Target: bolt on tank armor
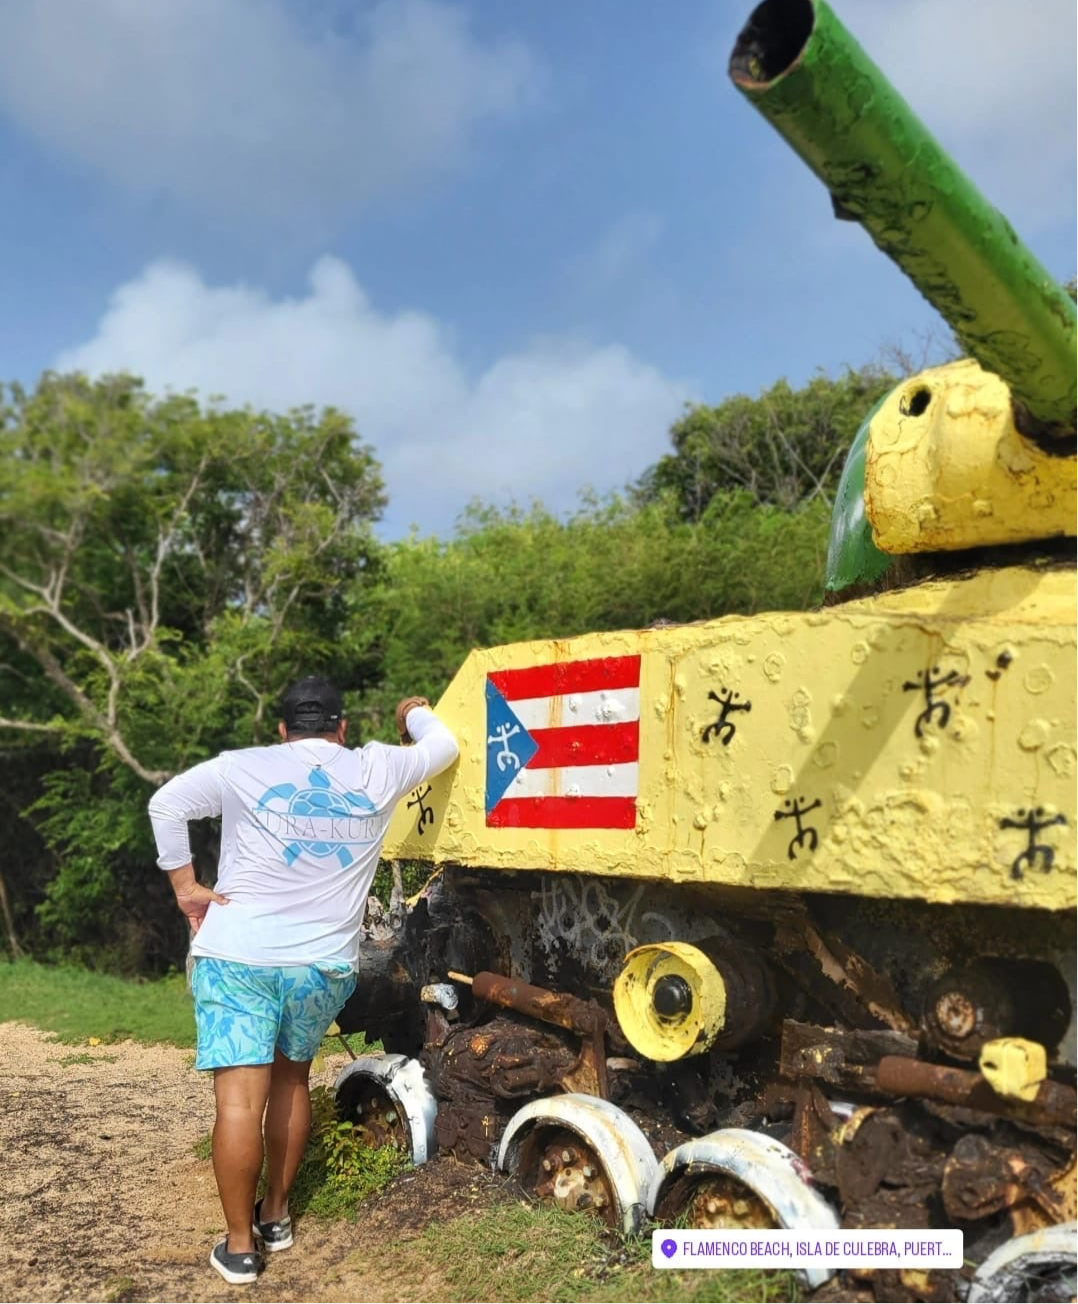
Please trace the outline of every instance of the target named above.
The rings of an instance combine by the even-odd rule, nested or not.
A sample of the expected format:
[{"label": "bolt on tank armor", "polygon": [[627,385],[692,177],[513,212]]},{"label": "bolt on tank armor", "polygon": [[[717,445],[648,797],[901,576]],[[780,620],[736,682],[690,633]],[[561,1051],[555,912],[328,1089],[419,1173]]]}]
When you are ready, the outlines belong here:
[{"label": "bolt on tank armor", "polygon": [[[834,513],[824,608],[526,643],[471,652],[436,708],[461,740],[461,761],[397,814],[383,854],[440,868],[398,923],[372,936],[358,990],[340,1019],[423,1066],[408,1089],[424,1098],[399,1113],[425,1121],[423,1145],[509,1166],[538,1193],[632,1231],[648,1213],[702,1227],[823,1225],[820,1212],[847,1227],[963,1225],[980,1298],[1004,1298],[1001,1273],[1037,1254],[1043,1230],[1075,1222],[1075,306],[922,126],[822,0],[768,0],[753,11],[730,56],[731,80],[825,183],[839,218],[857,220],[942,314],[970,356],[905,380],[868,415],[849,453]],[[879,1299],[961,1298],[946,1273],[915,1273],[875,1283]],[[1073,1292],[1073,1243],[1055,1239],[1048,1268]],[[362,1096],[351,1066],[345,1098]]]}]

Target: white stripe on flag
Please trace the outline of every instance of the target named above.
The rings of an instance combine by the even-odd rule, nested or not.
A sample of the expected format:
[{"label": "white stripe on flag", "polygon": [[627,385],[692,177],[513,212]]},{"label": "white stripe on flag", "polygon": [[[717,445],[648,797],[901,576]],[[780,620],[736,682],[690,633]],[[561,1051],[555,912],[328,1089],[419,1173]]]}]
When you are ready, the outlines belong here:
[{"label": "white stripe on flag", "polygon": [[510,701],[508,705],[527,730],[553,727],[596,724],[626,723],[640,718],[640,697],[638,687],[573,694],[560,697],[528,698]]},{"label": "white stripe on flag", "polygon": [[531,770],[522,769],[503,794],[503,798],[561,796],[613,796],[636,797],[639,785],[639,764],[633,763]]}]

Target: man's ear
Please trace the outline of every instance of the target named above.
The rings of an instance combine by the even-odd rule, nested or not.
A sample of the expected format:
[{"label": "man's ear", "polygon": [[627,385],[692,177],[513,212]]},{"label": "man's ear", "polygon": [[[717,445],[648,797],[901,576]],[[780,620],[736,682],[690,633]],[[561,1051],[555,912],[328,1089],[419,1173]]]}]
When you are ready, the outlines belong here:
[{"label": "man's ear", "polygon": [[344,746],[348,723],[347,719],[342,719],[339,724],[337,730],[337,743]]},{"label": "man's ear", "polygon": [[279,735],[282,741],[287,741],[287,729],[285,724],[282,720],[277,727]]}]

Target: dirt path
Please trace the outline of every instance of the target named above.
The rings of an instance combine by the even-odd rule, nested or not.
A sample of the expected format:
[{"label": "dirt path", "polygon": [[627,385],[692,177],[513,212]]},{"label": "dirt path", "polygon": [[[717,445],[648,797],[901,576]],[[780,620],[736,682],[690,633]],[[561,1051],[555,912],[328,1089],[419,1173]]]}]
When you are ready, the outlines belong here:
[{"label": "dirt path", "polygon": [[[436,1280],[398,1281],[383,1252],[387,1241],[419,1230],[435,1217],[451,1217],[496,1191],[494,1181],[478,1170],[440,1162],[400,1177],[387,1194],[364,1209],[358,1223],[298,1219],[296,1249],[272,1257],[256,1286],[229,1287],[208,1267],[208,1253],[224,1231],[211,1165],[195,1156],[194,1147],[213,1125],[213,1097],[210,1077],[193,1071],[191,1052],[126,1043],[91,1048],[61,1045],[39,1031],[14,1023],[0,1023],[0,1301],[206,1301],[237,1298],[290,1301],[441,1299]],[[331,1083],[347,1059],[342,1050],[313,1081]]]}]

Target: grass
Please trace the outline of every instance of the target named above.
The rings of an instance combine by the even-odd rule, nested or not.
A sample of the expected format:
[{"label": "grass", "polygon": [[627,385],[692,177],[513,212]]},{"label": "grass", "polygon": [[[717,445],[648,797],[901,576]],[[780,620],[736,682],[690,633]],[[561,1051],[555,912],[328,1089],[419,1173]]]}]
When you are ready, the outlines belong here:
[{"label": "grass", "polygon": [[568,1214],[551,1205],[506,1203],[469,1217],[430,1225],[416,1238],[394,1242],[387,1247],[386,1260],[402,1278],[420,1279],[437,1262],[440,1290],[447,1301],[473,1301],[477,1304],[496,1301],[627,1301],[713,1302],[758,1301],[762,1304],[802,1299],[794,1275],[787,1272],[755,1270],[655,1270],[651,1265],[651,1234],[627,1240],[606,1230],[592,1217]]},{"label": "grass", "polygon": [[86,1065],[116,1062],[117,1056],[105,1054],[94,1054],[87,1052],[80,1052],[59,1057],[51,1062],[57,1063],[61,1068],[75,1065]]},{"label": "grass", "polygon": [[290,1195],[290,1204],[297,1213],[309,1213],[324,1219],[356,1218],[362,1201],[381,1190],[397,1175],[412,1165],[409,1158],[391,1146],[374,1149],[364,1146],[350,1124],[338,1121],[332,1092],[324,1087],[314,1087],[311,1092],[312,1108],[311,1135]]},{"label": "grass", "polygon": [[62,1044],[85,1044],[92,1036],[104,1044],[130,1039],[146,1043],[164,1043],[186,1048],[194,1047],[195,1034],[191,1000],[182,974],[153,981],[128,980],[73,967],[43,965],[30,961],[0,962],[0,1022],[16,1019],[53,1033]]},{"label": "grass", "polygon": [[[54,1033],[60,1042],[74,1045],[87,1043],[92,1037],[105,1044],[129,1039],[145,1043],[164,1043],[187,1049],[196,1045],[192,1001],[182,974],[155,980],[124,979],[71,966],[49,966],[26,960],[14,962],[0,960],[0,1022],[14,1019]],[[361,1032],[345,1038],[354,1055],[381,1049],[381,1042],[368,1043]],[[319,1052],[320,1056],[341,1051],[341,1037],[335,1036],[324,1039]],[[64,1063],[87,1063],[91,1061],[70,1059]]]}]

